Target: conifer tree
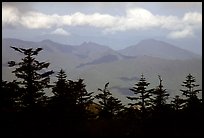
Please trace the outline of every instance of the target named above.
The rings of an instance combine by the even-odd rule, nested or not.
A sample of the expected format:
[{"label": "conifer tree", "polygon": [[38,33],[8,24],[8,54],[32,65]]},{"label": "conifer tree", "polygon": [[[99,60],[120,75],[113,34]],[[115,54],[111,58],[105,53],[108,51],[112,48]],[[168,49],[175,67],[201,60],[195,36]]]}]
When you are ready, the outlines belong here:
[{"label": "conifer tree", "polygon": [[194,78],[191,74],[187,74],[189,75],[187,76],[185,81],[183,82],[182,86],[186,87],[188,89],[184,90],[183,89],[179,90],[182,91],[183,95],[187,97],[188,98],[197,97],[197,94],[202,90],[198,89],[194,89],[200,85],[195,84],[196,81],[195,76]]},{"label": "conifer tree", "polygon": [[90,113],[87,109],[89,105],[93,103],[93,98],[92,96],[93,92],[89,92],[86,90],[86,86],[83,81],[84,81],[83,79],[79,79],[76,81],[72,81],[70,80],[69,86],[71,89],[73,96],[74,103],[73,107],[75,108],[74,111],[79,118],[80,119],[88,119],[91,115],[91,111]]},{"label": "conifer tree", "polygon": [[185,97],[187,98],[186,100],[186,104],[187,108],[189,108],[191,110],[196,110],[198,107],[199,109],[199,107],[201,103],[197,96],[197,94],[202,90],[200,89],[196,89],[196,87],[200,86],[194,82],[196,82],[195,76],[194,78],[191,74],[188,74],[185,81],[183,82],[182,86],[185,87],[186,87],[186,89],[182,89],[180,90]]},{"label": "conifer tree", "polygon": [[162,78],[159,76],[158,75],[159,79],[159,84],[152,92],[153,96],[154,94],[154,99],[152,100],[153,102],[154,109],[158,111],[162,111],[164,108],[166,104],[166,99],[167,101],[169,94],[165,91],[167,90],[163,88],[162,82]]},{"label": "conifer tree", "polygon": [[183,105],[184,101],[185,100],[181,99],[179,95],[176,95],[173,99],[175,100],[171,101],[172,105],[174,110],[178,112],[179,111],[183,109]]},{"label": "conifer tree", "polygon": [[69,90],[68,86],[68,82],[66,78],[67,76],[64,70],[62,69],[57,73],[56,78],[57,76],[57,81],[53,83],[55,83],[55,84],[52,89],[52,91],[54,95],[55,96],[51,97],[50,104],[52,108],[52,110],[59,112],[63,112],[65,113],[68,109],[69,108],[71,107],[71,99],[72,95],[70,91]]},{"label": "conifer tree", "polygon": [[56,81],[52,91],[54,94],[54,95],[51,99],[50,104],[51,102],[51,107],[59,112],[63,112],[63,114],[69,114],[70,117],[78,118],[87,118],[89,114],[89,112],[85,109],[87,108],[89,104],[91,104],[93,100],[92,95],[93,92],[89,93],[86,89],[86,86],[83,81],[85,80],[81,79],[74,81],[65,79],[67,78],[67,76],[64,70],[61,69],[56,76],[58,80]]},{"label": "conifer tree", "polygon": [[108,119],[112,118],[124,108],[124,107],[119,99],[116,98],[112,96],[111,92],[108,89],[109,82],[107,83],[106,83],[103,90],[99,88],[97,89],[101,92],[103,92],[95,96],[97,100],[98,99],[99,99],[99,103],[101,107],[100,116],[100,117]]},{"label": "conifer tree", "polygon": [[79,79],[79,80],[75,82],[75,91],[74,91],[78,96],[76,97],[78,97],[76,101],[76,104],[83,108],[84,110],[88,105],[88,104],[92,103],[93,99],[92,94],[94,93],[92,92],[89,93],[86,89],[86,86],[83,81],[84,81],[83,79]]},{"label": "conifer tree", "polygon": [[20,102],[20,93],[21,89],[19,88],[18,84],[15,80],[11,82],[3,81],[2,79],[2,83],[1,88],[2,88],[0,94],[0,111],[3,112],[16,112],[19,108],[21,103]]},{"label": "conifer tree", "polygon": [[52,89],[53,94],[54,93],[56,97],[63,96],[67,93],[67,89],[68,83],[66,79],[67,76],[64,70],[62,69],[58,72],[57,76],[56,76],[58,80],[57,81],[56,83],[55,81],[55,85]]},{"label": "conifer tree", "polygon": [[31,111],[37,109],[37,108],[42,106],[47,97],[45,96],[44,89],[49,87],[50,77],[49,77],[53,72],[54,71],[49,71],[42,73],[40,72],[44,71],[44,69],[49,67],[50,63],[43,62],[39,62],[34,56],[37,56],[40,51],[42,51],[42,48],[38,48],[34,50],[32,49],[34,48],[23,49],[25,48],[20,48],[12,47],[11,45],[11,48],[20,53],[24,55],[25,57],[18,63],[14,61],[8,61],[9,67],[15,67],[14,71],[12,71],[18,79],[20,79],[18,83],[20,84],[21,88],[25,89],[21,91],[22,93],[22,99],[23,105],[26,109]]},{"label": "conifer tree", "polygon": [[137,82],[133,88],[130,88],[130,90],[137,96],[131,97],[128,96],[127,98],[131,100],[135,100],[137,102],[135,103],[129,103],[129,105],[134,106],[141,106],[141,109],[140,109],[142,113],[144,113],[148,110],[146,109],[151,106],[151,96],[152,96],[151,94],[153,90],[154,89],[151,89],[147,90],[147,85],[148,87],[150,83],[147,82],[143,75],[144,74],[142,74],[140,79],[138,83]]}]

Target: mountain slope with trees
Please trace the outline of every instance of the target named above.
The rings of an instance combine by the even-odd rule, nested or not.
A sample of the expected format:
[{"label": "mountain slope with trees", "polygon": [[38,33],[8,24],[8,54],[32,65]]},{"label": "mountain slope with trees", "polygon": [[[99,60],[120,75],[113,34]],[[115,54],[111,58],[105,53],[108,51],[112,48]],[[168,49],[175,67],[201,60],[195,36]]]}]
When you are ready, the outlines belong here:
[{"label": "mountain slope with trees", "polygon": [[[183,94],[184,98],[175,97],[170,103],[165,103],[169,95],[167,91],[163,87],[161,76],[159,76],[159,85],[154,88],[146,89],[147,85],[149,87],[151,82],[147,81],[143,74],[142,74],[140,79],[130,90],[134,92],[134,96],[126,98],[136,101],[130,106],[125,107],[120,100],[112,95],[108,88],[109,82],[105,84],[104,89],[97,88],[101,93],[97,94],[93,97],[94,92],[90,92],[86,90],[86,86],[81,78],[76,81],[67,78],[66,72],[62,69],[56,74],[57,80],[54,84],[50,85],[50,75],[54,73],[52,70],[48,71],[43,70],[44,68],[48,69],[50,63],[45,62],[41,62],[36,58],[43,49],[41,48],[24,48],[10,47],[24,56],[19,62],[12,60],[8,62],[9,67],[15,67],[12,73],[16,75],[17,79],[10,82],[2,80],[1,101],[0,111],[1,115],[0,119],[2,127],[2,131],[1,136],[86,136],[166,136],[168,133],[168,136],[201,136],[202,134],[203,110],[202,101],[197,94],[203,90],[198,88],[195,77],[190,74],[187,75],[186,80],[185,80],[179,84],[185,88],[179,90]],[[52,87],[53,96],[51,97],[45,96],[45,89],[48,89]],[[90,110],[90,106],[94,105],[99,105],[94,107],[98,108],[98,112]],[[97,104],[94,103],[94,98],[98,99]]]}]

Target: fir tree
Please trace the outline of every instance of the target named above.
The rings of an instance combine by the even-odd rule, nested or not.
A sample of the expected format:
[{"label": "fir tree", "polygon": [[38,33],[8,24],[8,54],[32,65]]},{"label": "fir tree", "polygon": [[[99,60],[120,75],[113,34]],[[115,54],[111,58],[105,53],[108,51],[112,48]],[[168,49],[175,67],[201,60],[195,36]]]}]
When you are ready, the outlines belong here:
[{"label": "fir tree", "polygon": [[108,119],[112,118],[120,112],[124,107],[119,99],[113,97],[111,93],[108,89],[109,82],[107,83],[106,83],[103,90],[99,88],[97,89],[101,92],[103,92],[95,96],[97,100],[98,99],[99,99],[99,103],[101,107],[100,116],[100,117]]},{"label": "fir tree", "polygon": [[181,96],[177,95],[173,98],[175,100],[171,101],[172,105],[174,110],[178,112],[179,111],[183,109],[184,100],[179,97]]},{"label": "fir tree", "polygon": [[15,67],[15,70],[11,72],[17,75],[15,76],[21,80],[17,83],[21,84],[19,85],[25,90],[20,92],[22,92],[22,98],[23,106],[27,109],[32,111],[43,105],[46,98],[44,91],[44,88],[48,88],[49,86],[50,78],[49,76],[54,72],[52,71],[48,71],[43,73],[39,73],[45,68],[47,68],[49,67],[49,63],[44,62],[40,62],[33,56],[37,56],[38,54],[42,49],[43,48],[38,48],[34,50],[31,48],[26,49],[22,48],[10,47],[14,50],[19,52],[25,56],[19,63],[17,63],[14,61],[8,61],[9,67]]},{"label": "fir tree", "polygon": [[92,95],[92,93],[88,93],[86,89],[86,85],[83,83],[83,79],[80,79],[76,81],[68,80],[66,78],[67,76],[65,72],[61,69],[58,73],[56,77],[58,79],[53,88],[52,91],[54,94],[50,101],[52,109],[56,110],[64,114],[68,114],[71,118],[87,118],[89,113],[88,112],[86,109],[87,108],[89,104],[91,104],[93,100]]},{"label": "fir tree", "polygon": [[21,90],[16,81],[17,80],[15,80],[11,82],[3,81],[2,79],[2,83],[1,87],[2,87],[0,94],[0,111],[3,112],[15,112],[19,110],[17,109],[19,109],[21,105],[20,100],[21,97],[20,92]]},{"label": "fir tree", "polygon": [[152,96],[151,94],[153,90],[154,89],[151,89],[147,90],[147,85],[148,87],[150,83],[147,82],[143,75],[142,73],[141,78],[138,83],[137,82],[133,88],[130,88],[130,90],[137,96],[135,97],[128,97],[130,96],[126,97],[131,100],[135,100],[137,102],[135,103],[129,103],[129,105],[134,106],[139,106],[142,108],[140,109],[142,113],[144,113],[148,110],[146,109],[151,106],[151,96]]},{"label": "fir tree", "polygon": [[50,105],[54,111],[55,113],[56,111],[60,113],[60,112],[64,112],[64,113],[69,110],[67,109],[71,107],[71,100],[70,100],[72,95],[68,88],[68,82],[66,78],[67,76],[64,70],[62,69],[57,73],[56,78],[57,76],[57,81],[53,83],[55,83],[55,84],[52,89],[52,91],[54,95],[52,98],[51,96]]},{"label": "fir tree", "polygon": [[86,86],[83,81],[85,80],[82,79],[78,79],[78,81],[76,81],[75,80],[74,85],[75,83],[73,91],[74,93],[73,92],[76,102],[75,102],[76,104],[77,113],[78,113],[80,118],[85,119],[87,119],[91,114],[87,109],[90,104],[92,104],[93,100],[92,93],[93,95],[93,92],[89,92],[86,90]]},{"label": "fir tree", "polygon": [[183,89],[179,90],[183,92],[181,93],[188,98],[197,97],[197,94],[202,90],[196,89],[194,89],[200,85],[195,84],[196,80],[195,81],[195,76],[194,78],[191,74],[187,74],[189,75],[187,76],[185,81],[183,82],[182,86],[186,87],[188,89],[184,90]]},{"label": "fir tree", "polygon": [[185,97],[187,98],[186,101],[186,105],[188,109],[193,110],[197,110],[195,109],[200,108],[201,104],[200,100],[198,99],[197,94],[201,91],[200,89],[196,89],[196,87],[200,86],[194,83],[196,82],[195,76],[194,78],[191,74],[190,74],[189,73],[182,85],[184,87],[186,87],[186,89],[182,89],[180,90]]},{"label": "fir tree", "polygon": [[162,78],[159,76],[158,75],[159,79],[159,86],[158,84],[157,88],[154,89],[152,93],[154,95],[154,99],[152,100],[153,102],[154,109],[158,111],[162,111],[165,107],[166,105],[166,99],[167,101],[169,94],[165,91],[167,90],[163,88],[162,82]]}]

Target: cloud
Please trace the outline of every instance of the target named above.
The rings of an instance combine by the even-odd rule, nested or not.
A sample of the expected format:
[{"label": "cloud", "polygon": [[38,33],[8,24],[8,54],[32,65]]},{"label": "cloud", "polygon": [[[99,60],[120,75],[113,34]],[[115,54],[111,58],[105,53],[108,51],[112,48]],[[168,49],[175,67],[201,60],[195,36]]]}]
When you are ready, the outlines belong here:
[{"label": "cloud", "polygon": [[22,15],[19,22],[20,22],[20,24],[28,28],[33,29],[49,28],[53,27],[54,26],[58,25],[58,24],[60,20],[58,15],[47,15],[42,13],[34,12],[29,12],[27,13]]},{"label": "cloud", "polygon": [[194,12],[189,12],[185,14],[182,20],[185,22],[187,22],[189,24],[196,25],[194,26],[201,25],[202,25],[202,15],[200,13]]},{"label": "cloud", "polygon": [[30,29],[40,29],[44,28],[46,29],[54,27],[60,28],[55,32],[57,33],[61,32],[61,34],[66,34],[62,28],[62,27],[67,26],[90,26],[103,29],[103,32],[108,33],[112,33],[120,31],[137,30],[142,30],[152,28],[169,30],[169,34],[166,37],[174,39],[177,38],[183,38],[193,36],[195,29],[202,28],[202,14],[198,12],[190,12],[186,13],[181,17],[169,15],[170,16],[156,15],[152,14],[151,12],[143,8],[137,7],[132,8],[128,8],[124,16],[115,16],[108,14],[97,13],[87,14],[82,13],[78,12],[72,14],[62,15],[54,14],[50,15],[34,11],[22,12],[15,7],[11,5],[5,5],[2,9],[2,26],[11,25],[16,26],[20,25]]},{"label": "cloud", "polygon": [[52,32],[51,33],[51,34],[62,35],[67,36],[71,34],[69,33],[62,28],[58,28]]},{"label": "cloud", "polygon": [[2,25],[4,26],[8,25],[15,26],[18,24],[19,20],[19,14],[20,14],[18,9],[14,7],[11,7],[6,5],[2,7]]},{"label": "cloud", "polygon": [[186,38],[189,37],[194,36],[194,35],[193,31],[189,28],[186,28],[186,29],[179,31],[174,31],[170,33],[169,33],[168,37],[174,39]]},{"label": "cloud", "polygon": [[155,17],[152,13],[147,10],[146,10],[142,8],[135,8],[133,9],[128,9],[126,12],[126,16],[124,17],[118,18],[118,19],[117,23],[113,25],[110,29],[111,30],[117,31],[118,30],[123,31],[133,29],[145,29],[151,27],[155,27],[159,25],[156,18]]}]

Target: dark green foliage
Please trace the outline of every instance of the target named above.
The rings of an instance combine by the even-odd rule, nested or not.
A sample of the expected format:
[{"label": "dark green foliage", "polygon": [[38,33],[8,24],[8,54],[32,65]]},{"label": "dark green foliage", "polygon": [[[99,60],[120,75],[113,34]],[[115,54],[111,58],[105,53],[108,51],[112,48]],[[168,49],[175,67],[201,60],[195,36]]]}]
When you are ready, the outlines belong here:
[{"label": "dark green foliage", "polygon": [[182,86],[186,87],[188,89],[184,90],[183,89],[179,90],[182,91],[184,96],[186,96],[188,98],[197,97],[197,93],[198,93],[202,90],[196,89],[194,89],[200,85],[195,84],[196,80],[195,81],[195,76],[194,78],[191,74],[187,74],[189,75],[187,76],[185,81],[183,82]]},{"label": "dark green foliage", "polygon": [[132,104],[131,102],[129,105],[134,106],[136,106],[140,108],[141,112],[144,112],[142,113],[146,112],[147,108],[151,106],[151,95],[152,97],[151,92],[154,90],[152,89],[147,90],[147,86],[148,87],[150,83],[146,82],[146,80],[143,75],[144,74],[142,74],[140,79],[138,83],[136,83],[134,87],[130,89],[136,96],[134,97],[128,97],[130,96],[126,97],[131,100],[135,100],[136,102]]},{"label": "dark green foliage", "polygon": [[88,106],[93,103],[93,99],[92,94],[94,92],[90,92],[90,93],[86,90],[86,86],[83,81],[85,80],[82,79],[78,79],[78,81],[72,82],[69,83],[74,83],[74,87],[73,88],[71,84],[71,88],[74,93],[73,94],[73,95],[76,101],[75,100],[76,108],[77,112],[80,118],[84,119],[86,118],[88,119],[90,114],[91,114],[87,109]]},{"label": "dark green foliage", "polygon": [[55,94],[53,95],[55,96],[51,97],[50,104],[51,110],[53,110],[55,112],[60,112],[63,114],[67,114],[68,116],[80,119],[87,117],[88,119],[88,114],[89,114],[86,108],[87,108],[89,104],[91,104],[93,100],[92,95],[92,93],[88,93],[85,87],[87,87],[86,86],[83,81],[83,79],[80,79],[76,81],[68,80],[66,78],[67,76],[65,72],[61,69],[58,73],[56,77],[58,78],[57,82],[55,82],[55,84],[52,89],[52,92]]},{"label": "dark green foliage", "polygon": [[172,103],[173,108],[175,111],[179,111],[183,109],[185,101],[185,100],[182,99],[178,96],[180,95],[176,95],[173,99],[175,100],[171,101]]},{"label": "dark green foliage", "polygon": [[49,105],[55,113],[56,112],[65,112],[66,109],[67,111],[68,106],[71,106],[71,101],[70,99],[72,95],[70,91],[68,89],[68,82],[66,78],[67,77],[64,71],[61,69],[58,73],[56,77],[57,77],[58,80],[56,81],[54,87],[53,85],[52,91],[54,95],[54,96],[50,98]]},{"label": "dark green foliage", "polygon": [[60,72],[59,71],[56,77],[58,78],[57,82],[55,82],[55,85],[52,89],[52,91],[56,97],[63,96],[67,94],[68,83],[66,79],[66,77],[67,77],[65,72],[63,72],[65,71],[61,69]]},{"label": "dark green foliage", "polygon": [[109,82],[107,83],[106,83],[103,90],[99,88],[98,89],[98,90],[103,93],[101,93],[95,96],[96,99],[99,99],[99,103],[101,107],[101,110],[99,114],[100,117],[103,118],[109,119],[114,118],[114,116],[118,114],[124,107],[119,99],[113,97],[111,93],[108,89]]},{"label": "dark green foliage", "polygon": [[20,91],[23,90],[19,88],[18,83],[14,80],[13,82],[9,82],[5,81],[2,80],[1,88],[2,87],[0,94],[0,108],[1,112],[14,112],[18,110],[21,104],[20,97],[21,99]]},{"label": "dark green foliage", "polygon": [[186,101],[186,106],[188,110],[200,110],[196,108],[201,108],[201,101],[198,99],[197,94],[201,91],[200,89],[196,89],[196,87],[200,86],[194,83],[196,82],[195,78],[196,77],[194,77],[190,74],[189,73],[182,85],[184,87],[186,87],[186,89],[182,89],[180,90],[185,97],[187,98]]},{"label": "dark green foliage", "polygon": [[26,49],[22,48],[10,47],[13,49],[21,53],[25,56],[19,63],[17,63],[14,61],[8,61],[9,67],[15,67],[14,71],[11,72],[14,73],[19,80],[18,82],[20,87],[23,89],[24,89],[21,94],[22,104],[23,107],[27,110],[32,110],[42,106],[42,103],[46,98],[44,91],[44,88],[48,88],[49,86],[50,79],[49,74],[50,76],[53,72],[51,71],[43,73],[39,73],[45,68],[48,68],[49,64],[49,63],[44,62],[40,62],[36,60],[34,56],[37,56],[38,54],[42,49],[43,48],[38,48],[34,50],[33,49],[33,48]]},{"label": "dark green foliage", "polygon": [[166,99],[167,101],[169,94],[165,91],[167,90],[163,88],[162,82],[162,78],[159,76],[158,75],[159,79],[159,84],[152,92],[152,93],[154,96],[153,101],[152,99],[153,105],[154,110],[160,111],[164,110],[164,109],[166,105]]}]

